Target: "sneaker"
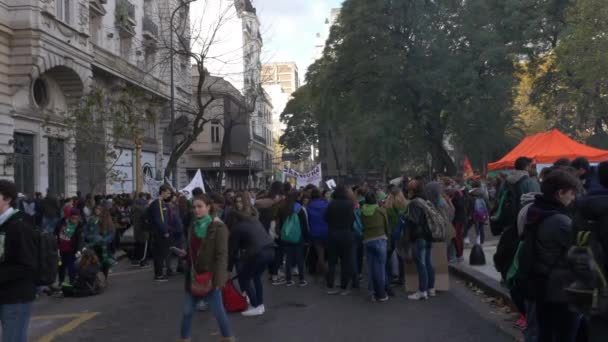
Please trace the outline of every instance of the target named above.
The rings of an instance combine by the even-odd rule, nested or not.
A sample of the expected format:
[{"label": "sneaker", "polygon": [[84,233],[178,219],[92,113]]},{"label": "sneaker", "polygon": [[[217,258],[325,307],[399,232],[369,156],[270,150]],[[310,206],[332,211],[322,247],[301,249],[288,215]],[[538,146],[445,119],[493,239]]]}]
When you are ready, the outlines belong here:
[{"label": "sneaker", "polygon": [[130,264],[131,266],[136,267],[140,266],[140,261],[136,260],[132,260]]},{"label": "sneaker", "polygon": [[304,287],[308,285],[308,282],[305,280],[300,280],[298,286],[300,287]]},{"label": "sneaker", "polygon": [[295,282],[292,280],[288,280],[290,281],[286,281],[285,285],[288,287],[291,287],[295,285]]},{"label": "sneaker", "polygon": [[286,284],[286,280],[283,278],[277,278],[273,280],[272,283],[273,286],[277,286]]},{"label": "sneaker", "polygon": [[293,267],[295,268],[292,268],[292,275],[297,276],[299,275],[299,271],[298,271],[297,267]]},{"label": "sneaker", "polygon": [[380,302],[385,302],[389,300],[389,296],[387,295],[383,298],[378,298],[377,301]]},{"label": "sneaker", "polygon": [[465,238],[464,239],[464,244],[467,246],[471,245],[471,242],[469,238],[467,237]]},{"label": "sneaker", "polygon": [[148,268],[152,267],[151,266],[149,263],[145,262],[140,262],[139,267],[143,269]]},{"label": "sneaker", "polygon": [[348,290],[342,290],[340,293],[341,296],[346,296],[350,295],[351,292]]},{"label": "sneaker", "polygon": [[253,308],[253,307],[243,312],[242,311],[242,315],[246,317],[250,317],[262,315],[266,312],[265,311],[264,305],[260,305],[260,306]]},{"label": "sneaker", "polygon": [[61,282],[61,287],[72,287],[71,283],[66,281],[65,280],[62,284]]},{"label": "sneaker", "polygon": [[408,299],[413,300],[426,300],[428,299],[428,295],[427,292],[422,292],[418,291],[409,296],[408,295]]},{"label": "sneaker", "polygon": [[157,276],[153,279],[157,282],[166,282],[170,279],[165,275],[166,276]]},{"label": "sneaker", "polygon": [[330,288],[332,289],[328,289],[326,293],[329,295],[336,295],[340,293],[342,291],[338,289]]},{"label": "sneaker", "polygon": [[428,292],[428,296],[431,297],[436,297],[437,293],[436,294],[436,289],[432,288],[433,289],[429,289]]},{"label": "sneaker", "polygon": [[208,309],[208,305],[205,301],[201,300],[198,304],[197,306],[197,310],[200,311],[207,311]]}]

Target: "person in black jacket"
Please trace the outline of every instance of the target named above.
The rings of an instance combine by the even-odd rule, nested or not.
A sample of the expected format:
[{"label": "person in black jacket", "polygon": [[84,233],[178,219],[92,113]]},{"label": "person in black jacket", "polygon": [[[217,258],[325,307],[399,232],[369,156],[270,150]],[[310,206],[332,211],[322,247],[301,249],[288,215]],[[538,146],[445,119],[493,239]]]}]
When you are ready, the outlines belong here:
[{"label": "person in black jacket", "polygon": [[[232,270],[236,264],[238,272],[240,290],[245,291],[250,300],[250,309],[258,307],[261,314],[265,311],[264,307],[263,286],[261,278],[266,268],[274,259],[275,245],[272,239],[258,219],[257,212],[244,201],[244,196],[237,195],[235,198],[235,206],[228,215],[227,219],[229,231],[229,260],[228,269]],[[248,310],[248,312],[254,312],[254,310]]]},{"label": "person in black jacket", "polygon": [[[333,199],[326,210],[325,219],[328,225],[328,261],[329,265],[327,275],[327,293],[331,295],[346,291],[347,285],[352,276],[353,260],[353,243],[354,203],[349,199],[347,191],[343,185],[339,185],[332,195]],[[334,288],[335,271],[338,260],[340,260],[341,272],[341,291]]]},{"label": "person in black jacket", "polygon": [[84,226],[81,220],[81,213],[79,209],[75,208],[71,208],[68,217],[62,220],[57,226],[55,230],[55,236],[56,236],[61,259],[61,263],[58,270],[59,285],[69,285],[64,283],[66,270],[67,269],[70,282],[71,285],[76,277],[76,267],[75,263],[84,244]]},{"label": "person in black jacket", "polygon": [[[604,275],[608,273],[608,162],[603,162],[597,166],[597,173],[601,187],[592,189],[576,203],[577,213],[576,217],[577,227],[588,227],[588,222],[599,228],[596,232],[603,254],[603,259],[600,255],[596,256],[599,258],[598,263],[603,266]],[[608,313],[603,314],[590,317],[588,327],[588,334],[589,342],[608,341]]]},{"label": "person in black jacket", "polygon": [[[572,204],[580,187],[580,182],[574,174],[562,169],[556,169],[551,171],[543,181],[541,188],[542,195],[537,196],[533,205],[528,209],[526,230],[524,234],[534,234],[534,245],[535,257],[532,264],[533,280],[535,291],[536,318],[538,323],[539,335],[539,341],[574,341],[577,332],[578,320],[577,315],[569,310],[566,293],[563,289],[574,281],[567,258],[567,252],[572,244],[574,232],[573,224],[568,207]],[[534,231],[530,229],[536,227]]]},{"label": "person in black jacket", "polygon": [[36,258],[37,254],[34,238],[33,228],[24,214],[12,208],[11,204],[17,197],[17,191],[14,183],[4,180],[0,180],[0,321],[2,329],[3,341],[26,342],[29,322],[31,316],[32,304],[36,297],[35,275],[37,264]]},{"label": "person in black jacket", "polygon": [[159,190],[159,198],[150,203],[149,211],[151,224],[152,224],[151,231],[152,240],[154,245],[154,265],[155,281],[160,282],[164,282],[168,281],[168,277],[164,271],[164,267],[169,256],[170,249],[170,234],[169,223],[170,219],[168,207],[165,201],[172,196],[172,191],[169,185],[163,184]]}]

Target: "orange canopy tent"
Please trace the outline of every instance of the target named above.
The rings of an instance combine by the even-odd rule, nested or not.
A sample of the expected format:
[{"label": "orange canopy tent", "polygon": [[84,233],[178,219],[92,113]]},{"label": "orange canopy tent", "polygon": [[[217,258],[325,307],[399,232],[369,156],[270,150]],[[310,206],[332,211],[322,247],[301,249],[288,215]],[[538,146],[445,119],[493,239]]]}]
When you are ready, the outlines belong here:
[{"label": "orange canopy tent", "polygon": [[594,148],[577,142],[555,128],[554,130],[544,133],[540,133],[526,138],[508,154],[498,161],[488,164],[488,171],[494,171],[504,169],[512,169],[517,158],[524,156],[533,159],[536,164],[552,164],[559,159],[563,158],[574,159],[580,157],[585,157],[591,162],[600,162],[608,160],[608,151]]}]

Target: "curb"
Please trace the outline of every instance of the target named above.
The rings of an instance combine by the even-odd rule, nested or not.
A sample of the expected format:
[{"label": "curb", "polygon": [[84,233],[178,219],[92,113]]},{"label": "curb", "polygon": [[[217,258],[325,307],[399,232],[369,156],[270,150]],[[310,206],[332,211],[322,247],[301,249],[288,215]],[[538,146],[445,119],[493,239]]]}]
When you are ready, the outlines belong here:
[{"label": "curb", "polygon": [[496,280],[464,264],[449,264],[449,273],[468,282],[471,282],[485,293],[490,296],[502,299],[506,305],[510,306],[512,309],[517,310],[511,299],[511,297],[508,289],[504,287]]}]

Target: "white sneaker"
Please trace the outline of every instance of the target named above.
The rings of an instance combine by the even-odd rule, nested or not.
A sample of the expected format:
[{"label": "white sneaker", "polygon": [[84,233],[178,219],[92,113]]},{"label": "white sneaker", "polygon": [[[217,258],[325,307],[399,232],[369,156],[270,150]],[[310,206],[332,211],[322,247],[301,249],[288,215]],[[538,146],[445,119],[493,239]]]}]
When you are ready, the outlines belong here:
[{"label": "white sneaker", "polygon": [[476,243],[477,245],[481,245],[481,241],[480,236],[477,236],[476,239]]},{"label": "white sneaker", "polygon": [[429,289],[428,292],[428,296],[431,297],[435,297],[437,295],[436,290],[437,289],[431,288],[433,289]]},{"label": "white sneaker", "polygon": [[471,244],[470,240],[467,236],[465,239],[464,237],[464,244],[468,246],[469,245]]},{"label": "white sneaker", "polygon": [[246,317],[250,317],[262,315],[265,313],[265,309],[264,305],[260,305],[260,306],[253,308],[251,308],[243,312],[242,311],[242,315]]},{"label": "white sneaker", "polygon": [[408,299],[413,300],[426,300],[428,299],[428,295],[427,292],[422,292],[418,291],[409,296],[408,295]]}]

